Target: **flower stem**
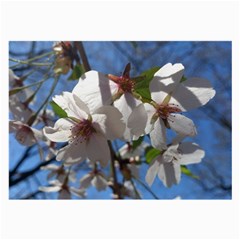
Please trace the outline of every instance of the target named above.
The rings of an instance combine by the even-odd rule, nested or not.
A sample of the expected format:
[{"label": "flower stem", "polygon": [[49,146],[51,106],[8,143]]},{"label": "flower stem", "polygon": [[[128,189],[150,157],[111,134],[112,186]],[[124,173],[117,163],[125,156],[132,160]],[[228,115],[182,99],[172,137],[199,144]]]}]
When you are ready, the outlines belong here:
[{"label": "flower stem", "polygon": [[111,156],[111,168],[113,180],[113,192],[116,196],[117,194],[118,199],[122,199],[120,190],[118,182],[117,175],[115,167],[115,160],[116,156],[114,151],[112,147],[111,141],[108,141],[108,145],[110,150]]},{"label": "flower stem", "polygon": [[17,64],[10,67],[13,68],[14,68],[20,65],[21,64],[26,64],[36,66],[46,66],[44,65],[41,64],[47,64],[45,63],[40,64],[40,65],[37,63],[31,63],[32,61],[37,60],[43,58],[47,56],[50,56],[54,54],[54,52],[52,51],[50,52],[49,52],[42,54],[38,56],[36,56],[32,58],[25,60],[21,60],[13,58],[9,58],[9,60],[13,62],[17,62]]},{"label": "flower stem", "polygon": [[44,63],[40,62],[30,62],[17,59],[11,58],[9,58],[10,61],[15,62],[22,64],[24,64],[34,66],[49,66],[52,64],[50,63],[46,63],[42,62]]}]

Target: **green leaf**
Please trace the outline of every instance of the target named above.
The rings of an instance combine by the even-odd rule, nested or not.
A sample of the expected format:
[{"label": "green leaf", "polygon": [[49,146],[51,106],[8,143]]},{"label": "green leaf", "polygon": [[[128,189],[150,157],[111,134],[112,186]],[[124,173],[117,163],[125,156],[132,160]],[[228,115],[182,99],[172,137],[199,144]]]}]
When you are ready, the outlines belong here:
[{"label": "green leaf", "polygon": [[132,142],[132,148],[133,152],[138,146],[141,146],[139,145],[143,142],[144,136],[140,136],[142,137],[139,137],[139,139]]},{"label": "green leaf", "polygon": [[186,166],[182,165],[181,168],[181,172],[186,175],[193,178],[198,179],[199,179],[199,176],[194,175]]},{"label": "green leaf", "polygon": [[152,79],[154,75],[160,68],[161,67],[154,67],[148,70],[143,72],[140,76],[141,77],[137,77],[135,81],[135,91],[144,98],[148,100],[151,100],[151,95],[149,90],[149,86],[150,82]]},{"label": "green leaf", "polygon": [[73,70],[72,69],[72,73],[69,77],[68,80],[78,80],[85,72],[84,66],[81,64],[76,64]]},{"label": "green leaf", "polygon": [[65,118],[68,117],[66,112],[58,105],[53,101],[51,101],[50,104],[55,114],[61,118]]},{"label": "green leaf", "polygon": [[161,151],[152,147],[147,147],[145,151],[146,161],[147,164],[150,164],[153,159],[157,157],[157,156],[161,154]]},{"label": "green leaf", "polygon": [[140,95],[144,103],[145,102],[149,102],[147,103],[151,102],[151,96],[150,92],[148,88],[142,88],[140,89],[139,89],[135,92],[139,95]]},{"label": "green leaf", "polygon": [[181,82],[183,82],[187,80],[188,79],[184,76],[183,75],[180,81]]}]

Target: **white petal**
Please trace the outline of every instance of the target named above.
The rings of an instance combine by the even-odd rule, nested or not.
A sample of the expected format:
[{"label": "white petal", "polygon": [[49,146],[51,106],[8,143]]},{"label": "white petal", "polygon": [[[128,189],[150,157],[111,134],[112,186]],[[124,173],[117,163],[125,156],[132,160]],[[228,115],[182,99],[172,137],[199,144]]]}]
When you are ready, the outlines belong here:
[{"label": "white petal", "polygon": [[106,189],[107,185],[108,187],[108,183],[107,181],[104,177],[99,174],[97,174],[92,180],[92,184],[98,191],[102,191],[102,190]]},{"label": "white petal", "polygon": [[141,101],[138,100],[133,97],[132,94],[128,93],[124,93],[120,98],[115,101],[114,102],[114,106],[122,113],[124,121],[127,122],[128,119],[130,114],[131,114],[134,108],[140,104],[141,104]]},{"label": "white petal", "polygon": [[177,143],[174,143],[172,140],[172,143],[168,148],[163,154],[163,162],[171,162],[174,158],[179,159],[179,154],[178,149],[179,145],[178,141]]},{"label": "white petal", "polygon": [[86,143],[84,142],[81,143],[76,141],[64,147],[59,150],[56,157],[56,160],[61,161],[59,160],[64,160],[64,164],[67,165],[69,165],[80,162],[86,159]]},{"label": "white petal", "polygon": [[20,102],[18,98],[15,98],[11,97],[9,103],[9,109],[13,115],[14,119],[17,120],[21,121],[25,123],[28,121],[31,116],[33,112],[28,108],[21,102]]},{"label": "white petal", "polygon": [[58,186],[62,187],[62,184],[59,180],[55,179],[50,181],[49,180],[49,184],[56,186]]},{"label": "white petal", "polygon": [[158,76],[159,77],[164,78],[174,75],[178,73],[179,75],[181,72],[181,78],[184,70],[184,66],[180,63],[177,63],[173,65],[170,63],[169,63],[165,65],[158,70],[154,75],[154,76]]},{"label": "white petal", "polygon": [[167,64],[158,71],[150,83],[149,89],[150,89],[152,99],[156,102],[156,103],[161,104],[168,95],[169,94],[171,94],[178,85],[183,75],[184,67],[180,64],[176,64],[172,66],[171,64]]},{"label": "white petal", "polygon": [[147,103],[144,103],[144,107],[147,113],[147,119],[145,131],[145,134],[149,134],[152,130],[154,125],[152,122],[152,118],[156,111],[156,109],[151,105]]},{"label": "white petal", "polygon": [[36,129],[31,127],[32,133],[33,131],[34,137],[35,137],[37,141],[42,141],[46,140],[46,139],[43,134],[43,131],[41,130]]},{"label": "white petal", "polygon": [[16,138],[19,143],[26,146],[32,146],[32,145],[37,143],[37,141],[30,127],[29,128],[25,127],[23,127],[17,131],[16,134]]},{"label": "white petal", "polygon": [[76,180],[76,172],[72,171],[71,170],[68,176],[69,180],[72,182],[76,182],[77,178]]},{"label": "white petal", "polygon": [[71,136],[71,131],[70,129],[73,125],[73,123],[67,119],[61,118],[55,123],[54,128],[50,127],[44,127],[43,130],[44,135],[49,139],[54,142],[64,142],[68,141],[70,136]]},{"label": "white petal", "polygon": [[186,136],[195,136],[197,133],[196,128],[192,120],[180,114],[170,114],[167,120],[169,120],[168,121],[170,128],[177,132],[178,134]]},{"label": "white petal", "polygon": [[148,184],[150,186],[151,186],[158,172],[160,166],[160,162],[161,156],[156,157],[158,158],[153,159],[149,167],[146,175],[145,180]]},{"label": "white petal", "polygon": [[95,71],[89,71],[82,75],[78,83],[73,90],[73,93],[77,95],[84,102],[88,105],[89,108],[91,113],[93,112],[100,107],[104,105],[110,105],[112,102],[112,95],[116,93],[117,89],[117,84],[116,84],[108,79],[105,75],[99,72]]},{"label": "white petal", "polygon": [[106,125],[107,116],[104,114],[93,114],[92,117],[92,127],[98,132],[102,133],[103,135],[105,134],[107,130],[106,131],[107,126],[106,128],[107,123]]},{"label": "white petal", "polygon": [[60,191],[61,187],[59,186],[51,186],[47,187],[41,186],[43,187],[39,187],[39,190],[45,192],[56,192]]},{"label": "white petal", "polygon": [[9,81],[10,83],[16,80],[19,80],[20,78],[14,74],[13,70],[11,69],[9,69]]},{"label": "white petal", "polygon": [[[88,116],[88,114],[84,111],[85,107],[84,109],[80,109],[80,108],[77,104],[73,97],[73,94],[69,92],[63,92],[62,95],[57,95],[53,97],[53,101],[57,104],[64,110],[65,110],[68,115],[68,117],[74,117],[80,119],[86,119]],[[78,104],[80,104],[79,101]]]},{"label": "white petal", "polygon": [[27,146],[32,146],[32,145],[37,143],[37,140],[34,134],[35,132],[40,134],[42,136],[40,133],[40,131],[30,127],[27,125],[19,121],[9,121],[9,131],[12,132],[16,132],[16,140],[21,144]]},{"label": "white petal", "polygon": [[88,107],[80,98],[80,97],[74,94],[73,93],[73,98],[76,104],[79,108],[80,109],[84,111],[85,113],[90,114],[90,111]]},{"label": "white petal", "polygon": [[106,167],[110,159],[110,152],[108,144],[106,138],[105,138],[100,134],[94,133],[96,134],[92,134],[87,144],[86,145],[87,157],[88,157],[90,161],[94,162],[99,161],[102,167]]},{"label": "white petal", "polygon": [[80,185],[81,183],[80,187],[86,189],[89,187],[94,176],[92,175],[94,174],[87,174],[81,178],[80,181]]},{"label": "white petal", "polygon": [[118,150],[122,158],[129,158],[133,157],[140,156],[144,153],[146,147],[150,145],[149,144],[145,142],[142,142],[137,148],[133,150],[131,147],[130,149],[128,144],[123,145],[119,150]]},{"label": "white petal", "polygon": [[60,167],[60,166],[53,164],[49,164],[45,166],[43,166],[42,165],[41,170],[50,170],[54,171],[55,169],[55,171],[61,168]]},{"label": "white petal", "polygon": [[162,164],[159,166],[159,170],[158,175],[159,179],[161,179],[163,183],[166,187],[170,187],[174,184],[178,184],[180,181],[181,175],[181,171],[180,164],[175,161],[171,162]]},{"label": "white petal", "polygon": [[[133,97],[132,94],[128,93],[124,93],[120,98],[115,101],[114,100],[114,105],[122,114],[124,123],[128,124],[128,120],[130,115],[135,107],[142,103],[138,100]],[[124,139],[129,141],[132,140],[132,135],[129,128],[127,126],[124,133]]]},{"label": "white petal", "polygon": [[86,194],[85,189],[80,189],[82,188],[79,189],[72,187],[71,186],[70,191],[71,193],[79,197],[80,197],[84,198]]},{"label": "white petal", "polygon": [[208,101],[214,97],[216,92],[212,87],[209,81],[204,79],[198,78],[191,78],[184,81],[181,85],[180,83],[177,89],[176,89],[172,95],[170,102],[177,105],[182,111],[185,111],[200,107],[201,106],[205,105]]},{"label": "white petal", "polygon": [[179,160],[180,164],[183,165],[192,164],[201,162],[201,159],[205,156],[205,152],[195,143],[189,142],[184,142],[179,145],[179,149],[182,154]]},{"label": "white petal", "polygon": [[19,121],[15,121],[11,120],[9,122],[9,131],[10,133],[15,132],[20,129],[23,124],[23,123]]},{"label": "white petal", "polygon": [[141,104],[136,107],[135,107],[129,117],[127,126],[130,130],[133,135],[137,138],[139,138],[143,133],[144,135],[146,125],[147,123],[148,116],[143,104]]},{"label": "white petal", "polygon": [[[98,114],[92,114],[93,122],[98,122],[102,131],[105,135],[107,139],[112,140],[116,139],[117,138],[121,138],[126,127],[122,120],[121,120],[123,116],[117,108],[110,106],[104,106],[96,110],[96,113]],[[100,120],[100,119],[97,120],[95,116],[99,114],[104,115],[105,117],[105,119],[101,121]]]},{"label": "white petal", "polygon": [[150,132],[150,137],[152,146],[160,150],[167,149],[166,140],[166,128],[162,119],[160,118],[159,118],[155,121],[154,125],[154,129]]}]

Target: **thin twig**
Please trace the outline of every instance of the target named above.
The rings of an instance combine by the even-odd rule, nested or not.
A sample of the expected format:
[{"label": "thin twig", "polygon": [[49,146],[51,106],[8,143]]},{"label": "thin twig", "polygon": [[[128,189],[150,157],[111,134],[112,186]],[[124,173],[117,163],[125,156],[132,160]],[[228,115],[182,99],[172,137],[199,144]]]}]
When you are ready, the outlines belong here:
[{"label": "thin twig", "polygon": [[90,71],[91,69],[90,65],[88,61],[88,59],[86,55],[85,50],[83,46],[83,44],[80,40],[79,42],[74,42],[75,45],[79,52],[81,59],[82,60],[85,71]]},{"label": "thin twig", "polygon": [[140,180],[136,178],[133,176],[132,176],[135,180],[141,184],[148,192],[150,192],[155,199],[159,199],[152,191],[147,185]]}]

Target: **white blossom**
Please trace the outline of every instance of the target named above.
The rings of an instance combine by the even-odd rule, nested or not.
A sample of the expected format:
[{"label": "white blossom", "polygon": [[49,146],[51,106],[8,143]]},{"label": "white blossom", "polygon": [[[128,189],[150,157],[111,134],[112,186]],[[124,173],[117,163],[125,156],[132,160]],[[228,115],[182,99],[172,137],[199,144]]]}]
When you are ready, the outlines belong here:
[{"label": "white blossom", "polygon": [[15,133],[16,135],[16,140],[21,144],[26,146],[30,146],[37,143],[39,140],[43,140],[43,136],[42,131],[36,129],[31,127],[24,123],[20,121],[14,121],[10,120],[9,123],[9,132],[11,133]]},{"label": "white blossom", "polygon": [[[144,127],[146,123],[147,119],[147,115],[144,108],[141,104],[141,101],[135,98],[133,94],[134,86],[135,82],[130,78],[128,74],[118,77],[110,74],[107,76],[103,74],[96,71],[89,71],[83,75],[80,79],[78,83],[73,90],[73,93],[80,97],[82,100],[90,105],[92,109],[96,109],[103,105],[108,105],[112,104],[119,109],[123,116],[123,120],[126,125],[126,128],[122,137],[126,140],[135,140],[144,133]],[[136,120],[139,120],[134,124],[132,123]]]},{"label": "white blossom", "polygon": [[80,184],[81,182],[80,188],[82,188],[86,189],[91,185],[93,186],[99,191],[105,190],[108,186],[108,182],[106,177],[101,171],[97,170],[94,170],[89,173],[85,175],[80,179]]},{"label": "white blossom", "polygon": [[156,176],[156,174],[166,187],[170,187],[174,184],[179,184],[181,177],[181,165],[185,165],[199,163],[206,153],[195,143],[189,142],[185,142],[181,143],[175,142],[164,151],[160,155],[153,159],[147,172],[145,179],[147,183],[151,186]]},{"label": "white blossom", "polygon": [[[15,94],[10,96],[9,99],[12,101],[21,101],[23,102],[27,100],[33,93],[33,91],[32,90],[28,88],[23,88],[25,89],[22,89],[18,92]],[[13,70],[9,69],[9,85],[11,89],[24,87],[24,85],[22,79],[14,74]]]},{"label": "white blossom", "polygon": [[48,180],[54,177],[56,177],[59,182],[64,182],[64,180],[66,179],[66,175],[71,182],[75,182],[76,180],[76,175],[75,171],[71,170],[65,170],[63,165],[49,164],[45,166],[43,166],[42,165],[41,170],[48,170],[50,171],[47,177]]},{"label": "white blossom", "polygon": [[93,162],[99,161],[102,166],[106,166],[110,158],[110,151],[108,145],[107,140],[112,140],[121,137],[125,128],[124,124],[121,120],[122,116],[120,112],[115,108],[111,106],[103,106],[97,109],[92,110],[79,98],[76,95],[69,92],[63,92],[63,95],[55,96],[53,99],[61,108],[65,110],[69,117],[59,119],[53,127],[44,127],[44,133],[47,138],[54,142],[68,142],[68,145],[62,148],[58,151],[56,159],[59,160],[64,160],[65,164],[68,165],[81,162],[87,158]]},{"label": "white blossom", "polygon": [[[178,113],[202,106],[215,96],[215,91],[207,80],[198,78],[191,78],[181,83],[180,81],[182,77],[184,67],[180,64],[170,65],[172,64],[167,64],[156,73],[150,84],[150,90],[153,103],[151,104],[145,103],[144,106],[148,114],[148,119],[145,130],[146,133],[150,133],[151,142],[154,147],[161,150],[167,148],[166,143],[166,127],[171,129],[184,136],[193,136],[197,134],[196,128],[192,120]],[[170,74],[167,74],[168,70]]]},{"label": "white blossom", "polygon": [[39,187],[39,190],[45,192],[58,192],[58,199],[70,199],[72,198],[71,195],[72,194],[82,197],[85,197],[85,191],[84,189],[78,190],[72,187],[68,186],[67,182],[61,182],[58,180],[54,180],[49,182],[50,184],[50,186],[43,186]]}]

